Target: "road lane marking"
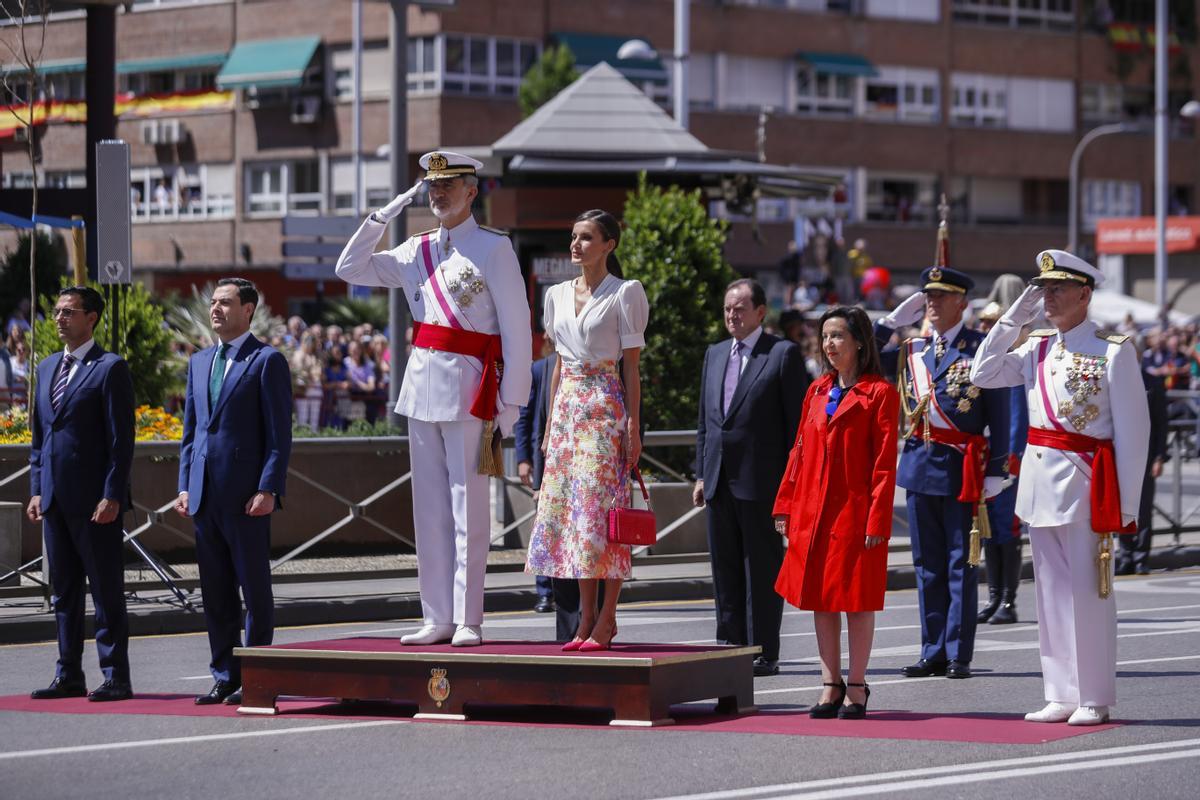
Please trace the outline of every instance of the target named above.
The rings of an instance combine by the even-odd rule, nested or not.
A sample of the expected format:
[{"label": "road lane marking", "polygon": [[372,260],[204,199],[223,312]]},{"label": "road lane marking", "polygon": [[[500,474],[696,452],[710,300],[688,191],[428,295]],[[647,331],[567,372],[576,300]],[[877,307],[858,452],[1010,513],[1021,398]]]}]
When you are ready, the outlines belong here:
[{"label": "road lane marking", "polygon": [[0,753],[0,761],[26,758],[67,755],[178,744],[192,744],[205,742],[235,740],[260,737],[323,732],[406,724],[412,724],[407,720],[376,721],[299,727],[231,733],[104,743],[99,744],[40,749]]},{"label": "road lane marking", "polygon": [[[1192,757],[1200,752],[1200,739],[1183,740],[988,761],[958,763],[931,767],[755,787],[657,798],[657,800],[726,800],[767,796],[804,798],[808,800],[829,797],[859,796],[869,793],[894,792],[910,787],[899,783],[905,781],[917,783],[922,779],[951,780],[958,776],[961,783],[979,780],[982,773],[999,777],[1018,777],[1031,774],[1030,769],[1047,769],[1059,766],[1060,770],[1089,769],[1101,766],[1144,764],[1154,760]],[[827,790],[845,794],[827,794],[821,790]]]}]

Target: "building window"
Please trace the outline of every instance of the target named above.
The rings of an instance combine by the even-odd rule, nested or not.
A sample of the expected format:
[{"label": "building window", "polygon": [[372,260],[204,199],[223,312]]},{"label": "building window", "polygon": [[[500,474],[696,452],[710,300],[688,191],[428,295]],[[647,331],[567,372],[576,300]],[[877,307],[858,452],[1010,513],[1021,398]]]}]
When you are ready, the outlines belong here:
[{"label": "building window", "polygon": [[953,75],[951,81],[952,88],[951,119],[953,123],[986,127],[1005,127],[1007,119],[1007,80],[1002,77],[958,73]]},{"label": "building window", "polygon": [[[386,42],[364,43],[362,54],[362,91],[364,100],[388,99],[390,93],[391,79],[391,67],[390,50]],[[333,85],[332,99],[339,102],[349,102],[353,100],[354,84],[353,67],[354,57],[353,48],[343,47],[330,51],[330,69]]]},{"label": "building window", "polygon": [[852,116],[854,111],[854,78],[850,76],[820,72],[807,65],[797,65],[795,99],[794,107],[798,112],[832,116]]},{"label": "building window", "polygon": [[867,174],[866,204],[866,220],[906,223],[911,222],[929,222],[934,218],[937,181],[934,176],[917,174]]},{"label": "building window", "polygon": [[130,175],[130,198],[133,222],[139,222],[220,219],[228,219],[234,217],[234,168],[232,164],[208,165],[204,164],[140,168],[132,169]]},{"label": "building window", "polygon": [[773,59],[717,54],[716,61],[716,72],[718,107],[726,109],[754,109],[767,108],[782,109],[787,107],[787,61]]},{"label": "building window", "polygon": [[864,78],[864,116],[871,119],[919,122],[937,122],[940,115],[939,105],[938,72],[933,70],[893,67],[879,67],[877,76]]},{"label": "building window", "polygon": [[1018,28],[1070,31],[1075,30],[1074,5],[1073,0],[952,0],[953,16],[954,21]]},{"label": "building window", "polygon": [[1117,217],[1135,217],[1141,215],[1141,187],[1139,182],[1110,180],[1092,180],[1086,179],[1082,181],[1081,204],[1082,230],[1089,232],[1094,231],[1098,219]]},{"label": "building window", "polygon": [[[361,163],[362,169],[362,185],[363,195],[360,199],[359,210],[381,207],[391,200],[391,181],[390,164],[386,159],[364,158]],[[355,185],[353,160],[348,158],[339,158],[330,163],[330,206],[335,213],[351,213],[355,211],[353,199]]]},{"label": "building window", "polygon": [[59,102],[81,100],[85,99],[85,77],[83,72],[77,73],[63,73],[47,76],[44,81],[46,97]]},{"label": "building window", "polygon": [[523,75],[540,55],[540,44],[487,37],[447,34],[442,37],[443,51],[442,90],[448,92],[481,95],[515,96]]},{"label": "building window", "polygon": [[793,10],[816,13],[822,13],[826,12],[848,14],[857,8],[861,8],[863,0],[730,0],[731,4],[747,6],[764,7]]},{"label": "building window", "polygon": [[867,17],[898,19],[931,22],[937,22],[940,18],[940,0],[862,0],[865,4],[865,11]]},{"label": "building window", "polygon": [[437,93],[440,89],[440,73],[438,69],[438,55],[439,37],[427,36],[410,38],[407,43],[408,49],[407,81],[409,93]]},{"label": "building window", "polygon": [[324,205],[320,184],[319,166],[316,159],[294,161],[251,163],[246,166],[246,211],[249,216],[278,216],[286,213],[300,211],[321,211]]}]

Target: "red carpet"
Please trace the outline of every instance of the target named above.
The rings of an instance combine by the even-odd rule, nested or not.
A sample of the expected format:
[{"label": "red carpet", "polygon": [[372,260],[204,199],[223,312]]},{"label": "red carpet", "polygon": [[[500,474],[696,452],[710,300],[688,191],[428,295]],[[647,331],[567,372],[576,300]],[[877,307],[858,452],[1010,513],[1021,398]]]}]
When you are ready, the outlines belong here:
[{"label": "red carpet", "polygon": [[616,642],[610,650],[581,653],[577,652],[563,652],[560,644],[554,642],[507,640],[486,642],[481,646],[469,648],[454,647],[449,644],[422,646],[402,646],[398,637],[348,637],[335,639],[274,645],[270,649],[291,649],[352,652],[402,652],[414,654],[442,654],[496,656],[555,656],[565,658],[586,657],[616,657],[663,658],[732,649],[728,646],[710,645],[687,645]]},{"label": "red carpet", "polygon": [[[810,720],[806,710],[788,711],[773,710],[738,718],[712,715],[706,707],[683,706],[674,708],[677,725],[649,730],[920,740],[1013,744],[1037,744],[1116,728],[1116,723],[1088,728],[1025,722],[1020,716],[980,714],[943,715],[883,710],[871,713],[866,721]],[[191,695],[167,694],[137,694],[133,700],[114,703],[92,703],[83,698],[33,702],[27,695],[0,697],[0,711],[72,714],[116,714],[219,717],[267,720],[271,717],[242,717],[233,706],[196,706]],[[536,727],[606,728],[609,714],[543,708],[497,707],[478,709],[478,718],[465,723],[433,722],[428,724],[510,725]],[[404,719],[416,707],[381,703],[363,703],[345,707],[329,699],[281,699],[278,703],[281,714],[296,717],[316,717],[332,719]]]}]

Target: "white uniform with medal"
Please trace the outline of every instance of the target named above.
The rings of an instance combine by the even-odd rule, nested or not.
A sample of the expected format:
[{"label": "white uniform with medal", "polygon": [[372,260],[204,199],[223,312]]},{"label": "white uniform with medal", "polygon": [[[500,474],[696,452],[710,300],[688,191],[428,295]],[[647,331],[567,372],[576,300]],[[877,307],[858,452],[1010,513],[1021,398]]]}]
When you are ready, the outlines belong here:
[{"label": "white uniform with medal", "polygon": [[[409,356],[395,411],[409,419],[414,520],[423,611],[426,625],[480,626],[482,622],[486,563],[491,531],[488,476],[477,472],[483,422],[469,412],[484,368],[479,358],[415,346]],[[504,367],[498,394],[497,421],[504,436],[509,434],[521,405],[527,401],[531,385],[532,339],[525,283],[512,244],[504,234],[479,226],[471,216],[453,229],[442,228],[411,237],[394,250],[374,252],[388,224],[370,215],[351,239],[337,262],[336,275],[351,284],[401,289],[408,302],[414,321],[501,336]],[[458,159],[477,165],[473,160],[442,151],[452,168]],[[393,331],[392,350],[405,346],[403,335]],[[429,170],[428,161],[437,154],[424,155],[420,162]]]},{"label": "white uniform with medal", "polygon": [[[1056,715],[1048,707],[1037,721],[1062,721],[1076,706],[1104,710],[1116,701],[1116,597],[1099,595],[1098,535],[1092,528],[1092,455],[1029,443],[1022,459],[1015,514],[1029,524],[1034,557],[1040,647],[1046,702],[1062,706]],[[1136,521],[1149,441],[1149,414],[1138,356],[1127,337],[1101,330],[1087,319],[1064,333],[1055,329],[1034,331],[1026,342],[1010,352],[1033,308],[1020,308],[1024,295],[997,323],[979,347],[970,380],[983,387],[1026,386],[1031,433],[1039,429],[1112,441],[1118,483],[1121,524]],[[1103,276],[1089,264],[1062,250],[1040,253],[1041,279],[1064,279],[1069,274],[1089,276],[1098,284]],[[1090,724],[1086,721],[1071,715],[1072,724]]]}]

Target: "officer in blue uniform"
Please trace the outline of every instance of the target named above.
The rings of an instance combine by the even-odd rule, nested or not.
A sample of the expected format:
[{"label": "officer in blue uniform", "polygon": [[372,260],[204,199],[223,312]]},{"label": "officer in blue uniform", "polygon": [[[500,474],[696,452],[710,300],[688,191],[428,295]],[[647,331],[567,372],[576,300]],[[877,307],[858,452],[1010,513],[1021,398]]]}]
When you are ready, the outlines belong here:
[{"label": "officer in blue uniform", "polygon": [[[920,661],[901,670],[906,677],[942,676],[968,679],[973,655],[978,599],[978,574],[968,559],[971,530],[977,524],[987,525],[986,509],[980,516],[980,500],[1001,493],[1007,476],[1010,429],[1009,391],[982,389],[970,383],[969,370],[983,335],[962,325],[967,295],[975,283],[968,275],[945,266],[927,268],[921,275],[922,289],[874,326],[886,370],[898,376],[905,419],[905,439],[896,482],[907,491],[907,509],[914,563],[918,583],[922,638]],[[927,317],[931,335],[888,346],[896,329],[916,324]]]}]

